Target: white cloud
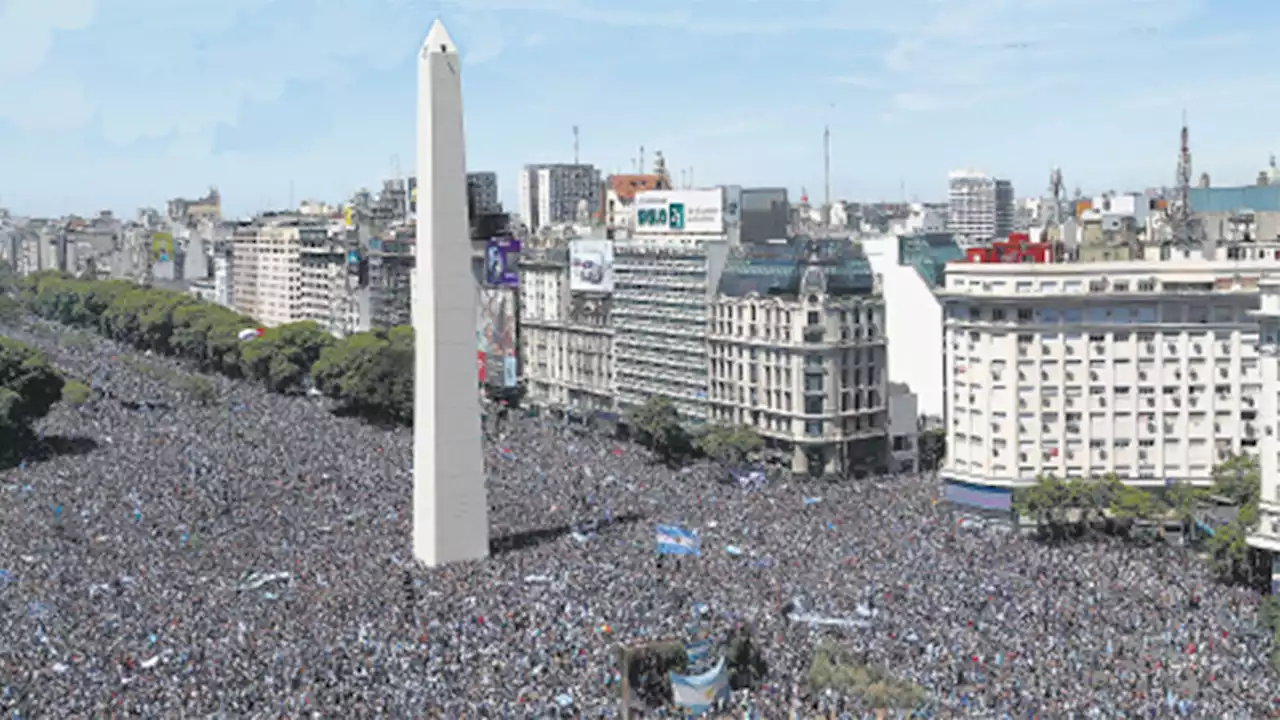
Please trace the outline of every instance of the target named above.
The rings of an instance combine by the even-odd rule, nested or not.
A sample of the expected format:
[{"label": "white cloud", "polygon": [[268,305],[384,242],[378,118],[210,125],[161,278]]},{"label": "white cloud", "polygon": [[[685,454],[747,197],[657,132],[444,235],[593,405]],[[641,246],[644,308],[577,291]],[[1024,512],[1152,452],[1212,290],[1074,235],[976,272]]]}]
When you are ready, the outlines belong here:
[{"label": "white cloud", "polygon": [[86,27],[93,19],[96,8],[96,0],[0,0],[0,86],[7,80],[29,76],[43,68],[51,50],[55,31],[77,30]]}]

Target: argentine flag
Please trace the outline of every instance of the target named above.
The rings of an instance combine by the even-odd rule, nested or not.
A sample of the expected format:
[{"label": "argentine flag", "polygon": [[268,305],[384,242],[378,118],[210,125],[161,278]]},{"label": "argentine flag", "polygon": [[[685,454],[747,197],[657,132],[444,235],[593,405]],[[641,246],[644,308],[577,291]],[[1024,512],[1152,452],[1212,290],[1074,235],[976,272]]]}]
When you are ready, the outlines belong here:
[{"label": "argentine flag", "polygon": [[669,674],[675,704],[685,708],[696,714],[705,713],[722,697],[727,699],[730,693],[728,674],[723,657],[710,671],[696,675],[681,675],[673,672]]},{"label": "argentine flag", "polygon": [[700,555],[700,542],[698,536],[693,532],[674,525],[657,525],[656,530],[657,553],[668,555]]},{"label": "argentine flag", "polygon": [[690,668],[703,667],[710,657],[713,647],[713,643],[709,638],[691,643],[686,644],[685,648]]}]

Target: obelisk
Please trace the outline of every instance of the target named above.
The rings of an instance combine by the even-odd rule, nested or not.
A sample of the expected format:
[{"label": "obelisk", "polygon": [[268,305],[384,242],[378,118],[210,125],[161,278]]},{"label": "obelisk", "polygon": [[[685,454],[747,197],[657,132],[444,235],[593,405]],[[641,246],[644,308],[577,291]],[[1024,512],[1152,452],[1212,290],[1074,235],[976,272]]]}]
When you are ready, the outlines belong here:
[{"label": "obelisk", "polygon": [[413,307],[415,350],[413,552],[420,561],[430,566],[483,558],[488,555],[489,527],[481,443],[481,426],[476,373],[475,297],[466,198],[466,174],[459,53],[442,23],[436,19],[424,41],[418,62],[417,159],[418,196]]}]

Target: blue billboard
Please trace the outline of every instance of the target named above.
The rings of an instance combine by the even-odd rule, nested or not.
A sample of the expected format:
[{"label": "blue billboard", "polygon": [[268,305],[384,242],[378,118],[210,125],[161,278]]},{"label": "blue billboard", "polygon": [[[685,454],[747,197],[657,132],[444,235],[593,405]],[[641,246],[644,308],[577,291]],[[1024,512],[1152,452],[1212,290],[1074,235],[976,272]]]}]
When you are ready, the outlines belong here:
[{"label": "blue billboard", "polygon": [[487,241],[485,257],[485,277],[487,285],[501,287],[518,287],[518,274],[516,264],[516,257],[521,249],[521,242],[513,238],[494,238]]}]

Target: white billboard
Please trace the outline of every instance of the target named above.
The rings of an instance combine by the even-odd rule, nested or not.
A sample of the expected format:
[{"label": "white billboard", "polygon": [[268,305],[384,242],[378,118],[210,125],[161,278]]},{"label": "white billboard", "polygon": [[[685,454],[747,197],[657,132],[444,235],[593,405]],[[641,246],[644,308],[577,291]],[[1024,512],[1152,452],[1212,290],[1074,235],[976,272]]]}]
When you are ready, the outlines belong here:
[{"label": "white billboard", "polygon": [[721,234],[725,232],[724,192],[722,188],[697,190],[654,190],[638,193],[635,198],[636,232],[642,234]]},{"label": "white billboard", "polygon": [[575,292],[612,293],[614,289],[614,261],[612,240],[596,240],[578,239],[570,241],[570,291]]}]

